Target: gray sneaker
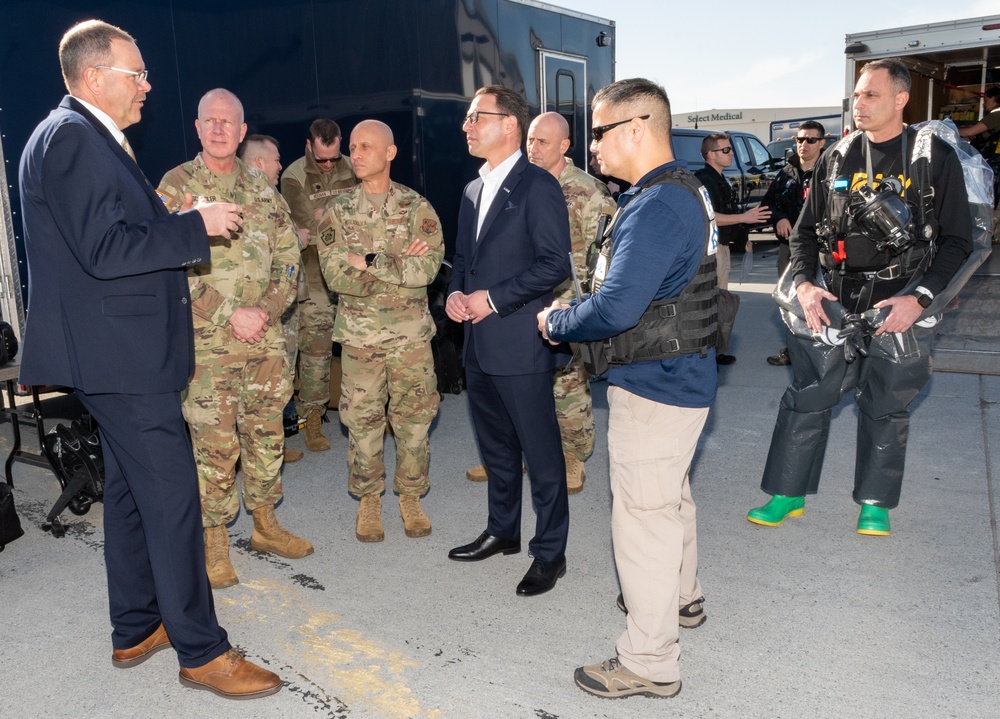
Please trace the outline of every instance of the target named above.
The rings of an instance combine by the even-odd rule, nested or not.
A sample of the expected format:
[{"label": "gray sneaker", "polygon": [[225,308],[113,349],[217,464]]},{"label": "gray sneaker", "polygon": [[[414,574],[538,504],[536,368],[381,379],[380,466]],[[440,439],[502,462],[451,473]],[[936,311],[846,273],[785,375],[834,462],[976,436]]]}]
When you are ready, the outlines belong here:
[{"label": "gray sneaker", "polygon": [[[693,629],[701,626],[708,619],[703,607],[704,597],[701,597],[684,606],[679,609],[678,617],[679,627]],[[628,613],[622,592],[617,597],[616,604],[620,611]]]},{"label": "gray sneaker", "polygon": [[669,682],[655,682],[639,676],[622,665],[616,656],[600,664],[590,665],[577,668],[574,673],[575,683],[586,692],[605,698],[618,698],[639,695],[662,698],[672,698],[681,691],[681,681]]}]

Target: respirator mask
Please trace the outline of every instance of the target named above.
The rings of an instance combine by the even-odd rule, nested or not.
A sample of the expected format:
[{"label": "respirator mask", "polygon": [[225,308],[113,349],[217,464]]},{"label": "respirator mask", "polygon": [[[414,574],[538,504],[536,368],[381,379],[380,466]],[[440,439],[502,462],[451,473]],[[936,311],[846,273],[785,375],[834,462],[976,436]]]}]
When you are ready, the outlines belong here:
[{"label": "respirator mask", "polygon": [[908,205],[899,194],[902,186],[897,178],[886,178],[879,182],[874,188],[863,184],[851,199],[849,210],[851,216],[861,233],[874,242],[879,252],[887,250],[896,255],[913,242],[912,214]]}]

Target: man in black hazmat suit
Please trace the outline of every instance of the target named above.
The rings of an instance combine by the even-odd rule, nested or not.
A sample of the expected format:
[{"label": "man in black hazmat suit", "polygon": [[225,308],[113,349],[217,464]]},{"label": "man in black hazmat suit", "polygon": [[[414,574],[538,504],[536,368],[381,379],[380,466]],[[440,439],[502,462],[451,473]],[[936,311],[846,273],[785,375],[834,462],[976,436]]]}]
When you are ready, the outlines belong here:
[{"label": "man in black hazmat suit", "polygon": [[[972,250],[972,221],[960,161],[947,143],[934,136],[927,154],[914,154],[917,133],[903,124],[903,110],[909,98],[910,74],[904,65],[895,59],[880,59],[864,65],[855,89],[853,115],[856,128],[863,131],[820,158],[810,193],[790,240],[792,276],[807,331],[787,334],[794,379],[782,398],[761,485],[772,498],[766,505],[750,510],[748,520],[772,527],[804,512],[804,496],[817,491],[829,430],[831,412],[848,390],[855,389],[859,412],[854,501],[862,506],[856,531],[881,537],[890,533],[889,510],[898,505],[904,468],[910,404],[931,375],[930,346],[933,330],[915,323],[936,294],[943,291]],[[922,273],[913,293],[899,294],[918,273]]]}]

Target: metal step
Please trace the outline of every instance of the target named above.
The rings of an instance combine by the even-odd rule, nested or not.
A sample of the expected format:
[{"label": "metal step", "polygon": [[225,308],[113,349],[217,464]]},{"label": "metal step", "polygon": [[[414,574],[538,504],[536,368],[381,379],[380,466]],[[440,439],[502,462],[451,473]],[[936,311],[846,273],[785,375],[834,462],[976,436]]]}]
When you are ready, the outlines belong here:
[{"label": "metal step", "polygon": [[959,294],[957,308],[946,313],[935,338],[932,354],[935,371],[1000,375],[1000,253],[994,252],[976,272]]}]

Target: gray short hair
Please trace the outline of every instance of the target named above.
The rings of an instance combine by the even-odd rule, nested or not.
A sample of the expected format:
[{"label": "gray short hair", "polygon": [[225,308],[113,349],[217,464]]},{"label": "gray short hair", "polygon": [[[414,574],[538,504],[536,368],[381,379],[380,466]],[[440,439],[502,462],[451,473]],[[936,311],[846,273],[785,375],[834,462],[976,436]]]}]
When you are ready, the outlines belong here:
[{"label": "gray short hair", "polygon": [[860,74],[865,74],[875,70],[884,69],[889,73],[890,80],[896,92],[905,92],[909,93],[911,89],[911,76],[907,67],[899,60],[895,58],[882,58],[866,63],[862,68]]},{"label": "gray short hair", "polygon": [[135,44],[134,38],[126,32],[117,27],[99,20],[88,20],[76,24],[63,35],[59,45],[59,59],[64,82],[71,92],[81,78],[85,68],[111,62],[111,44],[114,39]]}]

